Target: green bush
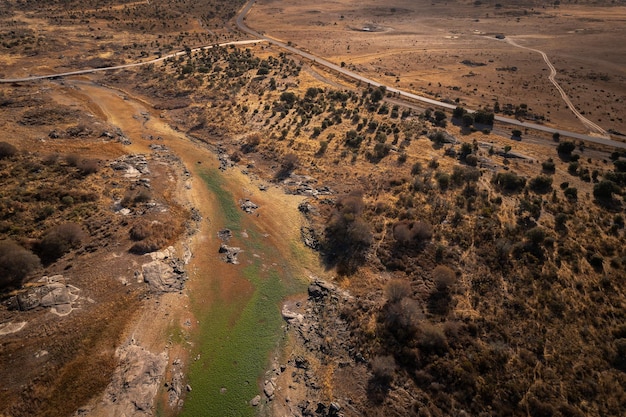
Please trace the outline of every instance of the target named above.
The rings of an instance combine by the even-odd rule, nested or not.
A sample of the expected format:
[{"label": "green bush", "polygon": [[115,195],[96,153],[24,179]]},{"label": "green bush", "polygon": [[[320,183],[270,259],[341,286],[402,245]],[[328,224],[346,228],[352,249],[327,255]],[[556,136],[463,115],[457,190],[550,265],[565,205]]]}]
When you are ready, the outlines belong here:
[{"label": "green bush", "polygon": [[518,176],[512,172],[505,172],[496,174],[493,179],[493,183],[502,190],[508,192],[517,192],[522,190],[525,185],[526,181],[523,177]]}]

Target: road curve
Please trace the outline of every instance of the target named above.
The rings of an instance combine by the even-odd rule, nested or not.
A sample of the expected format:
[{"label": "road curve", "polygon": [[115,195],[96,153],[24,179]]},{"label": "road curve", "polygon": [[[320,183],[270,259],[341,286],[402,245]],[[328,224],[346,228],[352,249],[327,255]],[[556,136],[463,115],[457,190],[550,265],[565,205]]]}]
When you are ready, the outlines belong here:
[{"label": "road curve", "polygon": [[[161,62],[171,58],[187,54],[187,51],[181,51],[151,60],[115,66],[89,69],[53,74],[37,76],[31,76],[19,78],[0,79],[0,83],[7,83],[26,82],[47,79],[51,79],[98,72],[116,70],[142,66]],[[192,49],[191,52],[195,52],[210,49],[216,46],[241,45],[252,44],[265,41],[261,39],[252,40],[234,41],[201,47]]]},{"label": "road curve", "polygon": [[[254,4],[255,0],[249,0],[242,8],[236,18],[236,24],[239,29],[252,36],[282,48],[334,71],[354,80],[365,83],[374,87],[384,86],[387,92],[395,93],[396,98],[402,98],[412,100],[447,109],[455,109],[456,105],[428,98],[404,91],[381,83],[358,74],[324,59],[258,32],[248,27],[244,22],[245,18]],[[558,129],[505,117],[499,116],[495,116],[496,121],[519,127],[550,133],[558,133],[563,136],[617,148],[626,149],[626,143],[615,141],[608,138],[595,136]],[[597,126],[605,135],[606,132]]]},{"label": "road curve", "polygon": [[549,59],[546,53],[540,50],[520,45],[510,38],[506,38],[505,41],[513,46],[539,53],[543,58],[550,70],[549,80],[559,92],[563,100],[578,119],[591,130],[603,135],[608,135],[608,132],[595,123],[584,117],[575,107],[563,89],[555,79],[557,73],[556,69]]}]

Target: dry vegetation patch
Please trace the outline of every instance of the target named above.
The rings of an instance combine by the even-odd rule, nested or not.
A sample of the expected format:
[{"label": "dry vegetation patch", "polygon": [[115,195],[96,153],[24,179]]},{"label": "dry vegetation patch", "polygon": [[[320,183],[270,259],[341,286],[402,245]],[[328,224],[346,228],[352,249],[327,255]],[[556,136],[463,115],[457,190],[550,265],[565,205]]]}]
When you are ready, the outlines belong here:
[{"label": "dry vegetation patch", "polygon": [[[341,1],[316,5],[259,3],[249,18],[249,24],[387,83],[460,104],[454,114],[398,102],[383,88],[323,83],[308,63],[267,45],[213,48],[131,71],[96,75],[92,78],[149,101],[174,128],[219,150],[223,170],[238,165],[246,174],[284,187],[288,192],[310,197],[300,208],[309,224],[306,234],[343,289],[321,291],[337,297],[320,298],[318,289],[309,290],[310,339],[293,350],[306,358],[286,358],[298,389],[291,399],[302,415],[319,400],[327,411],[335,400],[347,415],[481,415],[622,415],[626,409],[624,370],[624,199],[626,155],[556,137],[546,138],[523,131],[494,135],[502,127],[489,122],[496,113],[565,126],[578,126],[551,93],[539,55],[499,42],[494,35],[504,33],[552,55],[564,87],[580,108],[608,128],[623,131],[624,96],[619,47],[605,40],[623,10],[619,7],[595,10],[593,19],[581,18],[587,7],[545,7],[531,2],[499,7],[481,2],[360,4]],[[120,172],[131,172],[126,159],[108,163],[122,154],[119,136],[70,105],[54,105],[45,93],[32,99],[30,87],[9,86],[0,97],[6,127],[21,135],[0,146],[2,268],[16,270],[6,259],[23,262],[40,276],[36,256],[48,238],[57,256],[43,257],[47,273],[65,272],[97,302],[63,328],[45,315],[23,348],[20,336],[4,339],[3,375],[10,375],[0,401],[14,415],[71,413],[105,385],[113,370],[112,352],[143,290],[132,285],[126,293],[110,282],[133,268],[128,249],[139,254],[171,244],[183,230],[189,213],[174,202],[166,183],[121,179]],[[71,57],[59,64],[120,62],[227,38],[225,31],[199,32],[198,2],[184,1],[176,12],[155,1],[49,13],[25,2],[25,11],[2,17],[26,23],[45,18],[50,28],[65,28],[77,45],[101,45],[103,58]],[[160,147],[145,160],[152,172],[166,175],[180,163]],[[48,353],[53,360],[39,367],[36,346],[51,337],[59,340]],[[94,271],[90,263],[123,254],[111,271]],[[29,30],[15,31],[18,49],[39,42]],[[208,31],[221,15],[204,8],[201,25]],[[88,385],[85,368],[102,370]],[[90,38],[81,43],[77,32],[88,25]],[[465,106],[482,109],[481,118],[463,111]],[[603,59],[608,44],[618,59]],[[78,345],[66,329],[80,329]],[[12,312],[2,310],[2,321],[13,320]],[[112,207],[131,211],[128,216],[113,213]],[[104,332],[92,325],[105,319]],[[583,48],[573,55],[567,44]],[[32,61],[44,65],[43,52]],[[13,64],[2,71],[20,73]],[[35,320],[37,311],[22,317]]]}]

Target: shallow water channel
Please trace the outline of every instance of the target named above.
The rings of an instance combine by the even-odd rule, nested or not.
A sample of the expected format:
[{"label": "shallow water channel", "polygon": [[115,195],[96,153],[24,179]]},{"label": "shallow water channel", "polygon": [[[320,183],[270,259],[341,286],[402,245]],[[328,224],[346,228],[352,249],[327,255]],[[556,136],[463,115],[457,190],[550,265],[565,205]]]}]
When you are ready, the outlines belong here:
[{"label": "shallow water channel", "polygon": [[[281,328],[283,321],[280,313],[281,301],[290,294],[304,291],[305,283],[299,276],[299,267],[294,261],[292,250],[285,251],[276,247],[256,215],[244,213],[239,207],[235,197],[229,190],[227,179],[217,170],[208,169],[200,172],[203,181],[215,198],[212,223],[213,235],[204,248],[195,249],[211,251],[218,258],[217,250],[221,242],[217,236],[217,230],[228,227],[233,233],[227,244],[243,249],[238,256],[239,264],[233,265],[218,260],[215,268],[204,270],[193,277],[194,283],[190,291],[193,311],[198,322],[188,372],[188,382],[192,389],[187,395],[182,412],[182,416],[252,416],[265,407],[255,408],[250,405],[250,400],[259,394],[264,372],[269,365],[270,355],[278,349],[283,336]],[[263,216],[281,214],[264,212]]]}]

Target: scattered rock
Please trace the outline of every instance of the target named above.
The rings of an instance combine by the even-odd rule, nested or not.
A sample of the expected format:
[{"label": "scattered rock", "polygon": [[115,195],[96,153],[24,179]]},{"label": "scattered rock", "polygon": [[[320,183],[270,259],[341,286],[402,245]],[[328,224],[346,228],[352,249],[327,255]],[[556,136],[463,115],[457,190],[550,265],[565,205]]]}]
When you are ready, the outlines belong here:
[{"label": "scattered rock", "polygon": [[281,313],[283,318],[288,322],[295,320],[299,322],[302,322],[304,318],[305,317],[301,314],[290,311],[287,307],[288,306],[283,306]]},{"label": "scattered rock", "polygon": [[300,230],[303,243],[308,247],[314,250],[319,250],[321,245],[321,244],[315,231],[313,228],[303,226]]},{"label": "scattered rock", "polygon": [[143,281],[147,283],[152,291],[157,292],[176,292],[184,289],[184,284],[188,277],[184,268],[184,261],[175,257],[175,251],[173,247],[170,247],[165,250],[147,254],[151,257],[152,261],[142,265],[142,273]]},{"label": "scattered rock", "polygon": [[219,231],[218,232],[218,238],[223,241],[226,242],[232,237],[232,231],[229,229],[223,229]]},{"label": "scattered rock", "polygon": [[247,199],[240,201],[240,206],[243,211],[250,214],[255,212],[255,211],[260,207],[248,199]]},{"label": "scattered rock", "polygon": [[23,329],[27,323],[28,322],[19,322],[15,323],[11,322],[6,322],[8,323],[1,323],[0,326],[0,336],[18,332],[19,331]]},{"label": "scattered rock", "polygon": [[250,402],[250,405],[254,407],[258,406],[259,405],[261,400],[261,396],[260,395],[256,395]]},{"label": "scattered rock", "polygon": [[302,356],[298,356],[294,359],[295,367],[301,369],[305,369],[305,370],[309,368],[309,361],[305,358]]},{"label": "scattered rock", "polygon": [[315,209],[309,202],[305,201],[302,201],[298,206],[298,210],[304,214],[308,214],[313,212],[316,210]]},{"label": "scattered rock", "polygon": [[327,293],[321,286],[316,283],[311,283],[308,288],[308,292],[309,298],[313,299],[318,300],[326,296],[328,294]]},{"label": "scattered rock", "polygon": [[275,386],[273,382],[267,379],[264,383],[264,393],[268,399],[272,399],[274,395],[275,390]]},{"label": "scattered rock", "polygon": [[221,151],[218,155],[218,159],[220,164],[219,169],[223,171],[224,171],[228,168],[235,166],[235,162],[231,160],[229,155],[225,152]]},{"label": "scattered rock", "polygon": [[164,373],[167,362],[167,353],[154,354],[142,347],[131,343],[118,349],[119,364],[105,393],[106,408],[112,411],[111,415],[124,415],[128,416],[141,415],[151,411],[153,402],[158,389],[160,376]]},{"label": "scattered rock", "polygon": [[26,311],[40,307],[49,308],[52,313],[63,316],[70,314],[79,298],[77,294],[81,290],[74,286],[63,283],[64,279],[62,275],[57,275],[50,277],[45,276],[38,281],[45,284],[40,286],[27,288],[15,296],[8,299],[5,303],[8,309]]},{"label": "scattered rock", "polygon": [[237,247],[231,247],[224,244],[221,244],[219,249],[219,253],[223,254],[223,260],[228,263],[234,264],[238,264],[237,256],[241,251],[241,249]]}]

